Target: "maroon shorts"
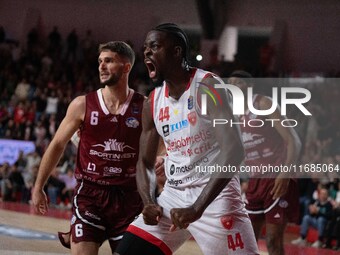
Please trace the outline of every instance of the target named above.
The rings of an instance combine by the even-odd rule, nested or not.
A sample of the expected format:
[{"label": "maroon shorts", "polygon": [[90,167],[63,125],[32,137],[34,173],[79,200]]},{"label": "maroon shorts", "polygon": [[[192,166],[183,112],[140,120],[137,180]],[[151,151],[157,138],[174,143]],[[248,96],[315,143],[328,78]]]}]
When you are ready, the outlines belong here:
[{"label": "maroon shorts", "polygon": [[273,187],[275,182],[275,178],[251,178],[249,181],[248,188],[246,194],[246,208],[250,217],[252,221],[260,220],[264,220],[268,223],[275,224],[282,224],[287,222],[299,223],[299,191],[297,181],[291,178],[289,185],[287,193],[283,197],[273,200],[272,195],[270,193]]},{"label": "maroon shorts", "polygon": [[137,190],[131,191],[127,191],[117,187],[104,187],[86,182],[78,183],[78,184],[75,190],[73,202],[73,215],[71,221],[71,228],[72,240],[77,243],[78,242],[87,241],[91,242],[102,243],[107,239],[114,240],[119,240],[128,226],[140,213],[142,209],[142,202]]}]

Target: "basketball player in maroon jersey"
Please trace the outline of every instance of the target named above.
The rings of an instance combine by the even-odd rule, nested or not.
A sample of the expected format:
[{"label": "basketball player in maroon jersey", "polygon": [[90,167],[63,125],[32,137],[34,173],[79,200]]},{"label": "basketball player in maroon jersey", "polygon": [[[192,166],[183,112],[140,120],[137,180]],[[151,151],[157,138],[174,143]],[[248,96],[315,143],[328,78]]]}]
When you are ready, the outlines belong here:
[{"label": "basketball player in maroon jersey", "polygon": [[99,45],[99,76],[101,84],[105,87],[98,90],[76,98],[70,104],[66,115],[43,157],[35,184],[32,201],[37,212],[44,214],[48,209],[48,201],[43,189],[49,176],[57,164],[67,144],[75,132],[79,129],[79,142],[75,175],[78,182],[73,201],[73,214],[71,222],[71,248],[72,254],[90,255],[97,254],[100,246],[107,239],[113,251],[129,223],[141,212],[142,202],[137,190],[135,177],[136,173],[136,165],[139,153],[139,138],[142,130],[141,117],[144,97],[128,87],[128,77],[135,60],[135,55],[130,46],[123,42],[117,41]]},{"label": "basketball player in maroon jersey", "polygon": [[[246,194],[246,208],[251,219],[257,240],[260,235],[264,223],[266,227],[266,244],[270,255],[284,255],[283,239],[285,227],[287,222],[293,222],[298,223],[298,213],[299,209],[298,198],[298,187],[295,179],[291,179],[283,173],[274,176],[264,175],[251,176]],[[273,113],[268,116],[259,116],[249,112],[247,104],[245,102],[245,115],[240,116],[240,121],[245,121],[246,125],[240,125],[245,151],[245,157],[244,164],[251,166],[269,165],[273,166],[294,164],[297,162],[301,147],[300,139],[294,129],[290,127],[283,127],[279,121],[275,121],[273,128],[271,122],[264,121],[264,119],[283,119],[278,109]],[[234,71],[230,77],[228,83],[239,87],[246,96],[247,88],[252,85],[252,76],[248,73],[244,71]],[[253,98],[253,104],[255,109],[262,110],[269,109],[272,104],[271,99],[263,95],[255,94]],[[252,127],[247,124],[250,119],[262,119],[266,124],[261,127]]]}]

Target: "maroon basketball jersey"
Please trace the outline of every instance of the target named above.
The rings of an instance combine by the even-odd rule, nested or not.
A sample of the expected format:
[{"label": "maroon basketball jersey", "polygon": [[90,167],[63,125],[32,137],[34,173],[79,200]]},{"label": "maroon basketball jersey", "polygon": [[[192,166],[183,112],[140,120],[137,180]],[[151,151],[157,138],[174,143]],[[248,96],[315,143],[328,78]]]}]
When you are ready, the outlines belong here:
[{"label": "maroon basketball jersey", "polygon": [[101,89],[86,95],[86,111],[84,121],[80,131],[80,141],[78,149],[78,155],[75,175],[77,179],[82,179],[102,185],[119,185],[128,188],[135,188],[136,184],[135,180],[137,159],[139,154],[139,140],[142,129],[141,117],[144,98],[142,95],[131,90],[126,102],[121,109],[120,114],[111,114],[105,105]]},{"label": "maroon basketball jersey", "polygon": [[[262,116],[256,115],[247,110],[246,114],[240,118],[241,121],[245,121],[245,126],[240,125],[245,152],[245,161],[244,161],[246,165],[277,165],[284,164],[286,157],[286,146],[283,139],[280,135],[276,130],[271,121],[265,121],[265,119],[268,119],[268,116]],[[254,119],[263,120],[264,125],[260,127],[252,127],[248,125],[248,120],[256,120]],[[254,95],[253,104],[256,109],[259,109],[259,103],[262,96],[260,95]],[[250,123],[252,126],[259,125],[260,121],[257,121],[256,124]]]}]

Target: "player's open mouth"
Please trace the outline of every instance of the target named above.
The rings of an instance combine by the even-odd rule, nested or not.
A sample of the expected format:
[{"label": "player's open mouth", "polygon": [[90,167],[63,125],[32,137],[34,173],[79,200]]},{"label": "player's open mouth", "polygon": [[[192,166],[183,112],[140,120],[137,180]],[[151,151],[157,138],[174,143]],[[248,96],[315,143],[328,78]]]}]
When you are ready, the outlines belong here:
[{"label": "player's open mouth", "polygon": [[144,59],[146,60],[144,62],[147,68],[149,73],[149,77],[152,79],[154,79],[156,76],[156,68],[152,61],[148,59]]}]

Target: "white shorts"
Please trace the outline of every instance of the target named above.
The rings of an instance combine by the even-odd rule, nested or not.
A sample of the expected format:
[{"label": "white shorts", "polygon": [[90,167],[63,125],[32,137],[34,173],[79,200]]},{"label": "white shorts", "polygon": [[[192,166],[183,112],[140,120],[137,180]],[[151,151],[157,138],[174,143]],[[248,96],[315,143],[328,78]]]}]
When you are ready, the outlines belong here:
[{"label": "white shorts", "polygon": [[129,226],[128,231],[160,247],[164,254],[168,255],[174,252],[188,239],[192,236],[196,241],[204,255],[250,255],[259,254],[254,232],[249,218],[240,199],[237,201],[231,201],[227,197],[225,190],[209,205],[200,219],[190,224],[187,229],[177,229],[173,232],[169,232],[169,229],[172,224],[169,211],[173,208],[182,208],[191,206],[202,191],[202,187],[189,188],[182,190],[178,190],[170,187],[166,187],[157,200],[158,204],[163,208],[163,215],[158,225],[154,226],[144,224],[142,214]]}]

